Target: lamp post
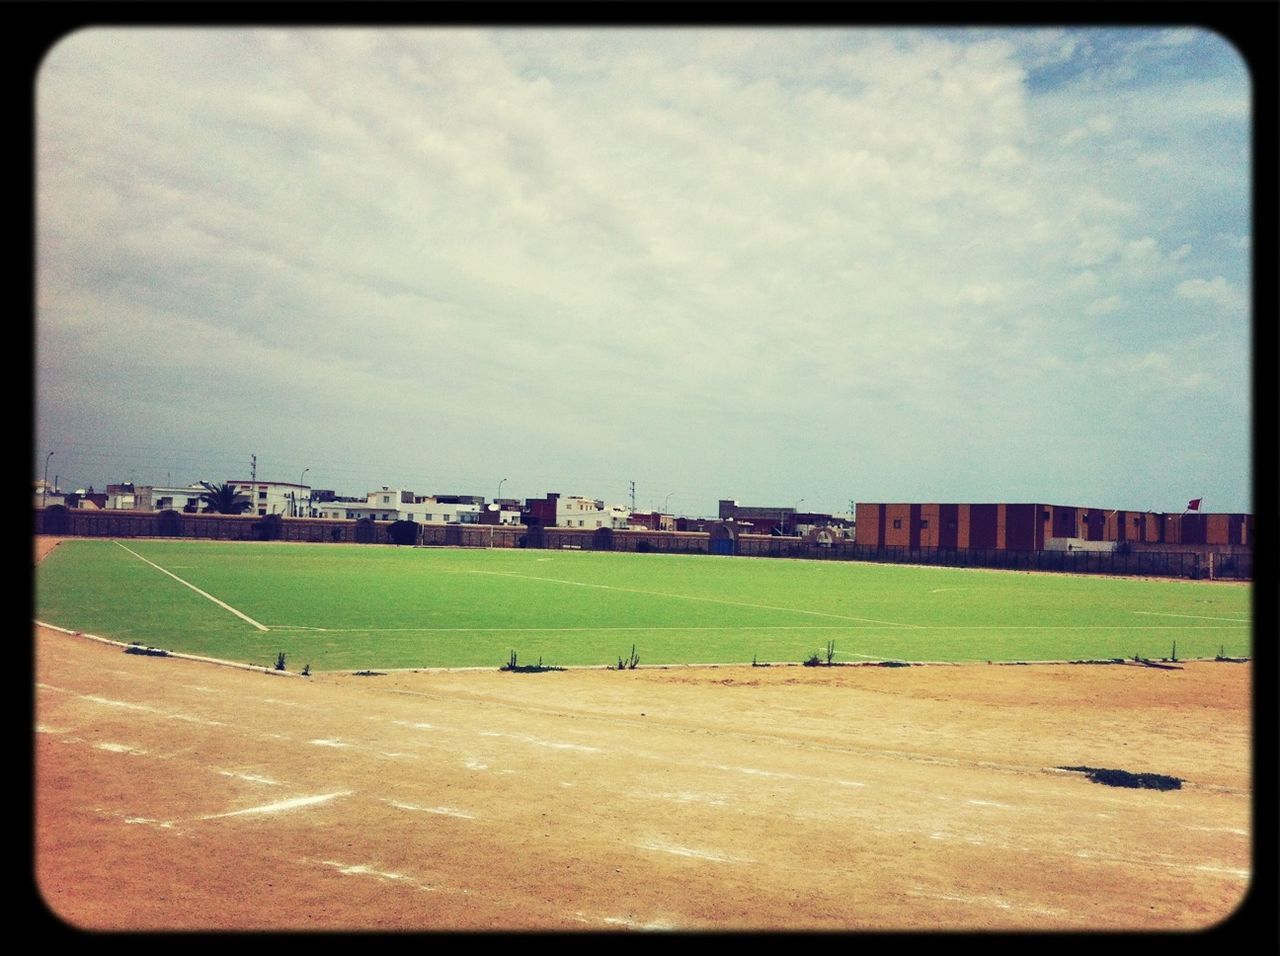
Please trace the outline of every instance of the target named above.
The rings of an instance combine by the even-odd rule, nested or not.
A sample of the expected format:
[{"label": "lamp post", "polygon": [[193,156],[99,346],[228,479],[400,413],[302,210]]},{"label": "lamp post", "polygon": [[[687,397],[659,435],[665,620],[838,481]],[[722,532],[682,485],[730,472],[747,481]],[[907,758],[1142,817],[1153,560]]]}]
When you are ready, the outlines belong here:
[{"label": "lamp post", "polygon": [[[300,476],[299,487],[299,495],[304,483],[305,474],[309,471],[309,467],[304,468]],[[301,507],[300,502],[297,507],[297,511],[301,513]],[[300,514],[297,516],[301,516]]]},{"label": "lamp post", "polygon": [[798,500],[793,513],[793,532],[798,533],[798,519],[799,507],[804,499],[802,498]]},{"label": "lamp post", "polygon": [[42,503],[41,508],[45,507],[47,496],[47,476],[49,461],[55,452],[51,451],[47,455],[44,470],[44,474],[42,484]]}]

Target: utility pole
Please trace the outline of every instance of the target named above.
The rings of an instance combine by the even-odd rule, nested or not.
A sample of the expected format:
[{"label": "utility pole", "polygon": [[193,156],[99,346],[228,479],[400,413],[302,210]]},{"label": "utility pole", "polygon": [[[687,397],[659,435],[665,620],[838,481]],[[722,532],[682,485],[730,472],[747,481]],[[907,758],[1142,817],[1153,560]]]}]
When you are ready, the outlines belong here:
[{"label": "utility pole", "polygon": [[631,510],[634,513],[636,509],[635,500],[635,482],[630,480],[630,488]]},{"label": "utility pole", "polygon": [[47,473],[50,459],[54,456],[54,451],[49,451],[46,458],[42,483],[42,497],[41,508],[46,506],[48,484],[47,479]]},{"label": "utility pole", "polygon": [[251,482],[256,483],[256,453],[251,456]]}]

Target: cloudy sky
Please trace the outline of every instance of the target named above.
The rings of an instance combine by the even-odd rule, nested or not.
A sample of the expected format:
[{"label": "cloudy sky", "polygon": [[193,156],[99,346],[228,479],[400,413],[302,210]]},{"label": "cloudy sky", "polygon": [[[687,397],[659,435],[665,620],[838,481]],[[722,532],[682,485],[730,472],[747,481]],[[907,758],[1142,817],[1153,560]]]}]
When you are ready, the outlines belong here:
[{"label": "cloudy sky", "polygon": [[717,499],[839,513],[855,501],[1034,502],[1179,512],[1195,496],[1211,511],[1250,511],[1250,94],[1247,68],[1225,39],[1197,29],[86,29],[51,48],[36,79],[35,471],[70,487],[246,478],[254,454],[259,478],[307,483],[354,496],[383,485],[432,492],[538,497],[552,490],[628,504],[692,515],[715,514]]}]

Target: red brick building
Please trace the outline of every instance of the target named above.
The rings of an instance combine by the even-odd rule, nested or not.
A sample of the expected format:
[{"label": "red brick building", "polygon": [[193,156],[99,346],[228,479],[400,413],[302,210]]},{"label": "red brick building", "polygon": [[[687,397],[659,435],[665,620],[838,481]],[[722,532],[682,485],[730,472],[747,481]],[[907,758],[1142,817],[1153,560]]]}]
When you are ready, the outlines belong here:
[{"label": "red brick building", "polygon": [[1107,550],[1122,542],[1138,545],[1231,546],[1252,547],[1254,534],[1252,514],[1168,514],[1037,504],[856,503],[856,542],[862,546],[950,549],[993,549],[1017,551],[1069,550],[1074,548]]}]

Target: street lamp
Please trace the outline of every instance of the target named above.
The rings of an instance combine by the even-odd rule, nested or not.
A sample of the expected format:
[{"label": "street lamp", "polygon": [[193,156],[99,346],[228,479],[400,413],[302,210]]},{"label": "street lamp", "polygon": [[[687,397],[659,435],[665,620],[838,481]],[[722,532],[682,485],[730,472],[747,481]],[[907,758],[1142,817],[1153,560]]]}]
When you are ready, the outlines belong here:
[{"label": "street lamp", "polygon": [[793,513],[793,531],[798,534],[798,519],[799,507],[804,499],[802,498],[798,500]]},{"label": "street lamp", "polygon": [[49,461],[55,452],[50,451],[46,457],[42,487],[42,508],[45,507],[47,496],[47,476]]},{"label": "street lamp", "polygon": [[498,485],[497,494],[495,498],[495,502],[499,501],[501,497],[501,491],[503,483],[509,479],[505,478],[499,481]]},{"label": "street lamp", "polygon": [[[309,471],[309,467],[304,468],[300,476],[299,487],[299,494],[304,483],[305,474]],[[297,506],[297,511],[300,513],[302,509],[300,503]],[[297,516],[301,516],[300,514]]]},{"label": "street lamp", "polygon": [[663,514],[668,514],[667,510],[670,497],[675,493],[673,492],[667,495],[664,503]]}]

